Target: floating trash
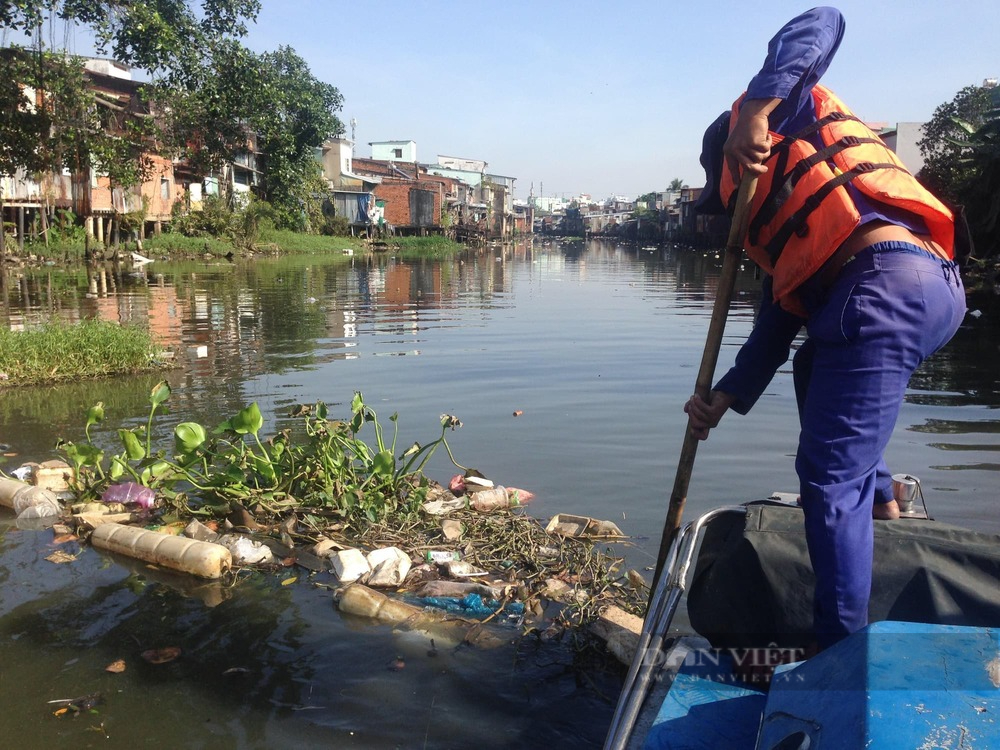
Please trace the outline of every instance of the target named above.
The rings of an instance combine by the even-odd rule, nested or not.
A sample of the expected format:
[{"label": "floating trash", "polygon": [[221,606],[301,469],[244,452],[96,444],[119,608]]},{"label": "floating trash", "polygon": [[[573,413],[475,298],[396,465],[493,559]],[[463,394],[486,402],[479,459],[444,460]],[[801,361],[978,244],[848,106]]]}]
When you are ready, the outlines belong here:
[{"label": "floating trash", "polygon": [[420,600],[426,605],[465,617],[476,619],[482,619],[493,616],[499,612],[508,617],[520,617],[524,612],[524,604],[520,602],[513,602],[503,603],[495,599],[484,600],[480,594],[471,593],[462,598],[442,597],[426,597]]}]

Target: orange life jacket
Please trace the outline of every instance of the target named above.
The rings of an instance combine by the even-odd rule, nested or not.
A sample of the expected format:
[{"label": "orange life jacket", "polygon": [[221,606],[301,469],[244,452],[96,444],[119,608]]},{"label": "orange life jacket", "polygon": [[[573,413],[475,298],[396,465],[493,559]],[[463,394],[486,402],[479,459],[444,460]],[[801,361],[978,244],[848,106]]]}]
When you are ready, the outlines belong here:
[{"label": "orange life jacket", "polygon": [[[861,217],[845,186],[849,182],[870,199],[914,213],[925,221],[932,239],[942,247],[949,258],[954,258],[954,225],[952,212],[928,191],[906,170],[899,158],[828,89],[818,85],[813,88],[816,122],[795,135],[783,136],[771,131],[772,147],[765,164],[769,170],[759,177],[752,205],[746,245],[748,256],[773,276],[773,295],[785,310],[805,315],[796,291],[805,280],[811,277],[859,225]],[[720,195],[727,206],[735,197],[737,187],[728,169],[722,169]],[[818,151],[807,138],[817,133],[824,148]],[[733,104],[731,129],[736,122],[742,97]]]}]

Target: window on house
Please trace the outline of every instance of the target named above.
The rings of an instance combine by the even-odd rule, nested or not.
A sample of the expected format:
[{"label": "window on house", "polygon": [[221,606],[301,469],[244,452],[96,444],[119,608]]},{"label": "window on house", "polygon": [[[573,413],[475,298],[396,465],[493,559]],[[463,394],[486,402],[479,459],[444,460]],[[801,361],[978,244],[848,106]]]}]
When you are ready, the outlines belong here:
[{"label": "window on house", "polygon": [[398,149],[393,149],[393,154],[394,158],[402,158],[403,154],[403,150],[400,148],[396,148]]},{"label": "window on house", "polygon": [[170,187],[169,180],[165,177],[161,177],[160,184],[160,196],[162,200],[166,201],[170,199]]}]

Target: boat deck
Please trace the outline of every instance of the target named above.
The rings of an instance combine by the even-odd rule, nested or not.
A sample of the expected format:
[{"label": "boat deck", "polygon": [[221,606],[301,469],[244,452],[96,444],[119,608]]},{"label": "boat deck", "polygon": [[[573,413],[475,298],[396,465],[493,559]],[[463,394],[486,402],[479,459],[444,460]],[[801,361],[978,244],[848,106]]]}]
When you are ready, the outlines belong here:
[{"label": "boat deck", "polygon": [[739,750],[853,750],[870,747],[891,750],[922,748],[1000,748],[1000,629],[887,621],[875,623],[807,661],[778,667],[768,693],[740,682],[732,674],[732,660],[723,652],[707,648],[669,652],[661,681],[670,685],[650,726],[635,736],[646,736],[641,747],[651,750],[699,750],[724,747]]}]

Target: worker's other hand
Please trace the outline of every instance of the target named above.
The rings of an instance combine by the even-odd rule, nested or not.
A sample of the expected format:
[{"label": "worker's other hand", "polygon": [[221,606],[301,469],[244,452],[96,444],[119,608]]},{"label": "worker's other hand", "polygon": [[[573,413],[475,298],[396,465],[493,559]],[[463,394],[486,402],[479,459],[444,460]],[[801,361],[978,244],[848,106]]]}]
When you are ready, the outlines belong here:
[{"label": "worker's other hand", "polygon": [[729,408],[735,399],[732,395],[719,391],[710,391],[708,403],[696,394],[691,397],[685,405],[684,410],[689,416],[689,427],[693,436],[699,440],[704,440],[708,438],[710,430],[718,425],[722,417]]},{"label": "worker's other hand", "polygon": [[763,163],[770,155],[772,140],[769,130],[769,114],[780,100],[749,99],[744,102],[736,121],[724,146],[723,151],[734,182],[738,183],[740,179],[741,169],[759,175],[766,172],[767,168]]}]

